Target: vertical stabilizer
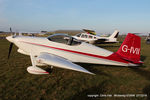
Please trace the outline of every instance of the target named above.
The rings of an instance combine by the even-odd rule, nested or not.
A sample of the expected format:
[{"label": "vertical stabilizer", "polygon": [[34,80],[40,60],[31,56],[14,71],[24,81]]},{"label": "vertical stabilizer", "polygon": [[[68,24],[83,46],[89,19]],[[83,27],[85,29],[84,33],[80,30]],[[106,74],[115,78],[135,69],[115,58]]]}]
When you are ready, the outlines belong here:
[{"label": "vertical stabilizer", "polygon": [[113,31],[115,32],[108,38],[117,38],[119,34],[119,31],[117,30]]},{"label": "vertical stabilizer", "polygon": [[140,60],[140,56],[141,42],[141,38],[139,36],[129,33],[128,34],[125,39],[123,43],[122,43],[120,47],[116,53],[120,55],[123,59],[125,59],[129,61],[132,61],[134,63],[141,63]]}]

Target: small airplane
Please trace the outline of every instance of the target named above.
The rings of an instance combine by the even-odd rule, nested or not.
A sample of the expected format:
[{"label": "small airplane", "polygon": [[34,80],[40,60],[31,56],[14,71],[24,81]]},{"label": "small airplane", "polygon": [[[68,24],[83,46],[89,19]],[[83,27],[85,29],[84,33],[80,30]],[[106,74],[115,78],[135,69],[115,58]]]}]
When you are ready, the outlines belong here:
[{"label": "small airplane", "polygon": [[145,41],[146,39],[146,44],[150,44],[150,32],[149,34],[146,38]]},{"label": "small airplane", "polygon": [[64,34],[57,34],[51,35],[48,37],[41,37],[21,36],[17,36],[13,35],[6,37],[7,40],[11,42],[9,49],[8,58],[10,57],[11,51],[14,43],[18,48],[18,52],[22,54],[29,55],[31,59],[32,65],[27,68],[27,71],[32,74],[50,74],[47,71],[37,66],[41,66],[50,65],[52,69],[54,67],[53,66],[66,69],[82,72],[90,74],[95,74],[91,72],[80,66],[74,63],[81,63],[102,64],[106,65],[127,66],[138,66],[143,63],[140,60],[140,37],[130,33],[129,32],[124,41],[117,52],[114,53],[105,49],[83,42],[80,41],[68,35]]},{"label": "small airplane", "polygon": [[117,30],[115,30],[113,34],[108,37],[101,37],[96,35],[95,31],[91,30],[82,29],[86,32],[84,33],[80,33],[74,36],[73,37],[79,40],[92,44],[100,44],[98,43],[102,44],[115,43],[120,42],[116,40],[118,39],[117,38],[119,34],[119,31]]}]

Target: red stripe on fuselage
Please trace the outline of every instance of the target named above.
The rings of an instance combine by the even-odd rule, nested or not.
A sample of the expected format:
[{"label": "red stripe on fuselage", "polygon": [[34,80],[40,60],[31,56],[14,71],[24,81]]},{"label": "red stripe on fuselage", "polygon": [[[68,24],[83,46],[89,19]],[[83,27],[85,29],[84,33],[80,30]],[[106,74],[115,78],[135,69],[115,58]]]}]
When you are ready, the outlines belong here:
[{"label": "red stripe on fuselage", "polygon": [[22,42],[35,45],[46,47],[59,50],[70,52],[83,55],[94,57],[98,58],[102,58],[103,59],[115,61],[125,63],[130,63],[127,61],[122,59],[115,53],[114,53],[111,55],[106,57],[98,55],[87,53],[76,51],[65,49],[55,47],[51,46],[49,46],[41,44],[33,43],[29,42],[21,41]]}]

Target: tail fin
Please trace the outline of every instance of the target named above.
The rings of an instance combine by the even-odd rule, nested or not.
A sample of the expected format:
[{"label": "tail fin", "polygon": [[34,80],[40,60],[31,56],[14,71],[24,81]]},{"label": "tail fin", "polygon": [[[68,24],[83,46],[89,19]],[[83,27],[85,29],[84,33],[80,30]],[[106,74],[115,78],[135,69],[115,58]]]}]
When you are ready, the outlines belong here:
[{"label": "tail fin", "polygon": [[119,34],[119,31],[117,30],[113,31],[115,32],[108,38],[117,38]]},{"label": "tail fin", "polygon": [[126,60],[130,61],[134,63],[141,63],[140,59],[140,55],[141,43],[141,38],[140,37],[130,33],[129,32],[125,39],[123,43],[121,45],[119,49],[116,53],[120,55],[121,57],[122,58]]}]

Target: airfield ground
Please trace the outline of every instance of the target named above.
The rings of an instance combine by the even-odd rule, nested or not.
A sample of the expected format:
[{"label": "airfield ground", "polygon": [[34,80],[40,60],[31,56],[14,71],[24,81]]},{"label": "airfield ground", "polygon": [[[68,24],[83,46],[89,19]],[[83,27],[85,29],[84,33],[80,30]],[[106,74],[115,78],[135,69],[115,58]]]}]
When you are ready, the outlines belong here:
[{"label": "airfield ground", "polygon": [[[85,64],[78,64],[91,71],[97,75],[91,75],[87,74],[64,69],[54,68],[52,73],[49,75],[32,75],[27,72],[26,68],[31,65],[30,57],[18,53],[16,47],[14,46],[9,60],[7,59],[9,44],[5,39],[0,39],[0,100],[56,100],[91,100],[89,99],[96,100],[150,100],[150,45],[145,44],[145,40],[142,38],[141,49],[141,60],[145,62],[142,66],[138,67],[121,67],[101,65]],[[102,95],[108,94],[112,94],[112,96],[116,94],[134,94],[137,96],[137,94],[146,94],[147,97],[107,97],[102,98],[100,97],[87,97],[92,94],[99,94],[97,95],[104,94]],[[119,47],[121,43],[116,44],[102,45],[97,45],[103,48],[116,52]],[[123,41],[122,36],[118,40]],[[46,68],[48,67],[43,67]]]}]

